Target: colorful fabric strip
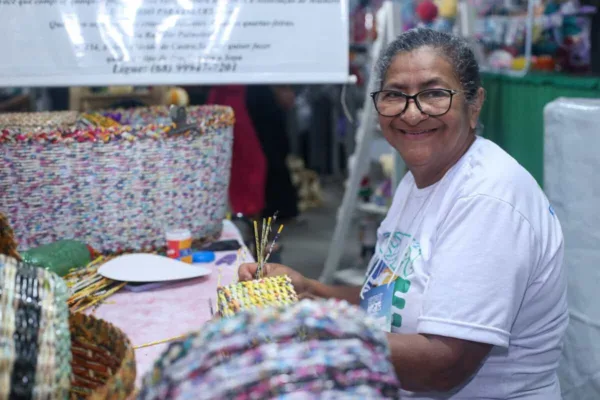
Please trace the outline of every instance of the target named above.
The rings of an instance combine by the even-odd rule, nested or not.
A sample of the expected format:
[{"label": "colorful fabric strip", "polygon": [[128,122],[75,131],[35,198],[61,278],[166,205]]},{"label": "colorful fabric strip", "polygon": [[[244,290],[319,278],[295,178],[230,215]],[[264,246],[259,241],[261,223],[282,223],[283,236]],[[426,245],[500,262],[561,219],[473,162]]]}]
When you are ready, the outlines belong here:
[{"label": "colorful fabric strip", "polygon": [[68,399],[71,374],[71,343],[69,330],[67,300],[67,289],[63,280],[51,272],[22,263],[4,255],[0,255],[0,350],[0,399],[31,399],[35,398]]},{"label": "colorful fabric strip", "polygon": [[35,374],[37,366],[38,350],[38,338],[40,323],[40,311],[41,307],[39,295],[40,289],[35,268],[18,268],[15,279],[15,290],[17,294],[17,308],[15,314],[15,325],[14,340],[15,358],[11,380],[11,392],[9,398],[21,399],[25,400],[31,399],[35,383]]}]

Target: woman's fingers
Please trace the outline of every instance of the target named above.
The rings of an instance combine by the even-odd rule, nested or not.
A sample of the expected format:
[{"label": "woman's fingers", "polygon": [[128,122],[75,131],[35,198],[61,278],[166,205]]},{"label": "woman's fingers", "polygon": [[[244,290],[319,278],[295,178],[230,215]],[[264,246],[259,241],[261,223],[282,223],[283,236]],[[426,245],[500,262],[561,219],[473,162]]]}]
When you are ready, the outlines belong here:
[{"label": "woman's fingers", "polygon": [[256,263],[245,263],[239,266],[238,275],[240,281],[246,281],[253,280],[257,270],[258,266]]},{"label": "woman's fingers", "polygon": [[[288,267],[278,264],[274,264],[268,263],[263,265],[262,277],[267,277],[279,275],[299,275]],[[258,267],[258,263],[246,263],[239,266],[238,277],[240,281],[246,281],[255,279],[256,274]]]},{"label": "woman's fingers", "polygon": [[317,300],[321,298],[310,293],[304,292],[303,292],[298,295],[298,299],[301,300],[307,299],[312,300]]}]

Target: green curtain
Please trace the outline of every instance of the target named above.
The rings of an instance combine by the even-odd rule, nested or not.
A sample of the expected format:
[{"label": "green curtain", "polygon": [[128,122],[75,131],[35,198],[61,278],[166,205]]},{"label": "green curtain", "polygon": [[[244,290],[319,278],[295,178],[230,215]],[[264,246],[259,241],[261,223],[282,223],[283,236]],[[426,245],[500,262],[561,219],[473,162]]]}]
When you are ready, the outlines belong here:
[{"label": "green curtain", "polygon": [[513,77],[500,74],[484,73],[482,77],[487,96],[480,119],[484,127],[482,135],[495,142],[504,149],[531,173],[541,186],[543,184],[544,154],[544,130],[543,111],[546,104],[560,97],[577,98],[600,98],[600,78],[592,77],[575,77],[557,74],[541,73],[531,73],[524,77]]}]

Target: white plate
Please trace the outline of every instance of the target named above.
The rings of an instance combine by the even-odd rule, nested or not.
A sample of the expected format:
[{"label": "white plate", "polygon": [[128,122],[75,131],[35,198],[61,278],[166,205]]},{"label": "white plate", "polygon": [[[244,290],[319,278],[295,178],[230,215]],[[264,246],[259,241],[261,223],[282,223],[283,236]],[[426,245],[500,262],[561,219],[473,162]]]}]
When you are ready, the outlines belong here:
[{"label": "white plate", "polygon": [[169,258],[152,254],[141,254],[129,254],[120,256],[109,261],[99,268],[98,273],[103,276],[110,279],[127,282],[158,282],[189,279],[208,275],[212,272],[210,269],[202,266],[189,264]]}]

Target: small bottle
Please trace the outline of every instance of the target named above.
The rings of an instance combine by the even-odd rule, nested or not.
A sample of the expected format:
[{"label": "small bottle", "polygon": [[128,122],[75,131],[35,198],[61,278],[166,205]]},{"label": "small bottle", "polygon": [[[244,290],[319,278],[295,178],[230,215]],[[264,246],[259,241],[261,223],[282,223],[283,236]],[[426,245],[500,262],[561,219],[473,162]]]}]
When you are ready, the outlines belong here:
[{"label": "small bottle", "polygon": [[192,244],[192,239],[191,232],[187,229],[178,229],[176,230],[171,230],[166,233],[167,247],[167,256],[170,258],[176,259],[183,262],[191,264],[193,259],[191,246]]}]

